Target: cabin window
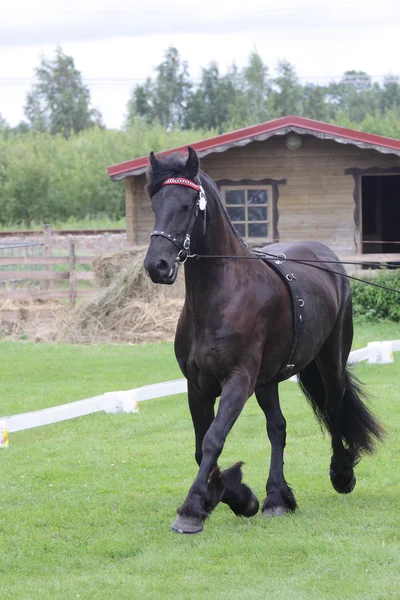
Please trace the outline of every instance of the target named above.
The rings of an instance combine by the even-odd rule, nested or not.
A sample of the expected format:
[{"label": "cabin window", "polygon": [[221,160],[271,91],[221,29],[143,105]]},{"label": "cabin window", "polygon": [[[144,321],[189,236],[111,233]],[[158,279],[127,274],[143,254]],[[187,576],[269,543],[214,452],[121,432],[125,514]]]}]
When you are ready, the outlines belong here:
[{"label": "cabin window", "polygon": [[234,227],[240,237],[253,241],[260,240],[267,241],[272,239],[272,195],[271,186],[222,186],[221,193],[227,212]]}]

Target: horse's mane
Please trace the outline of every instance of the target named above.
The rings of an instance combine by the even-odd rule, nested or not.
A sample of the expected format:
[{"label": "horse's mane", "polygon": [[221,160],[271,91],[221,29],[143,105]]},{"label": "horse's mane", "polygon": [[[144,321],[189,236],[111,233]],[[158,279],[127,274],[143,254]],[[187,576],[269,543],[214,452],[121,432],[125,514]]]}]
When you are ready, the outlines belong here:
[{"label": "horse's mane", "polygon": [[[146,173],[147,180],[146,189],[147,194],[151,197],[156,193],[166,179],[173,177],[185,177],[193,180],[193,174],[187,173],[186,162],[186,157],[178,153],[174,153],[170,155],[165,155],[157,159],[156,165],[150,165]],[[197,175],[204,189],[207,196],[213,195],[222,208],[227,218],[227,222],[232,232],[235,236],[247,248],[246,242],[237,233],[228,215],[220,194],[218,187],[214,181],[203,171],[200,169]]]},{"label": "horse's mane", "polygon": [[222,208],[223,212],[225,213],[228,225],[234,235],[241,243],[245,247],[247,247],[247,243],[240,237],[233,225],[230,219],[220,193],[219,189],[217,185],[207,174],[200,170],[199,174],[202,186],[205,190],[206,196],[210,195],[210,193],[214,195],[216,199],[219,203]]}]

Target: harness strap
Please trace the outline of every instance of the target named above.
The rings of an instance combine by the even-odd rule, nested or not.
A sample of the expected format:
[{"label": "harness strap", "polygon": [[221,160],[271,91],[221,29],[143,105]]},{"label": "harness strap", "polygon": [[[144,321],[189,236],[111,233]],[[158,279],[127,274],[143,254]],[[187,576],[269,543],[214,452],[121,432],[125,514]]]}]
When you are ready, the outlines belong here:
[{"label": "harness strap", "polygon": [[177,243],[178,242],[177,238],[172,235],[160,230],[155,230],[151,233],[150,237],[157,236],[163,237],[167,239],[173,243],[178,249],[181,249],[182,245]]},{"label": "harness strap", "polygon": [[301,295],[301,288],[295,275],[285,261],[262,259],[269,266],[280,276],[289,292],[292,301],[293,317],[293,325],[294,337],[292,347],[289,355],[281,367],[277,374],[270,383],[276,383],[290,377],[295,372],[296,366],[296,358],[302,341],[304,325],[303,320],[303,313],[304,301]]}]

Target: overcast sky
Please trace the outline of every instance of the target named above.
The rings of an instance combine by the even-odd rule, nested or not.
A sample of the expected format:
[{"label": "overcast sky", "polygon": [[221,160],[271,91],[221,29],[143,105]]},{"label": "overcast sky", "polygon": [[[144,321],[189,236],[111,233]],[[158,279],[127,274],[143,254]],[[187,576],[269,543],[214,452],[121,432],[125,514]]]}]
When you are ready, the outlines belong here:
[{"label": "overcast sky", "polygon": [[53,57],[56,46],[60,45],[65,53],[72,56],[91,92],[92,104],[101,111],[107,127],[120,127],[123,122],[127,103],[132,87],[148,76],[152,76],[154,67],[163,60],[163,54],[169,45],[175,46],[183,59],[188,61],[192,78],[197,80],[203,67],[216,59],[223,73],[234,60],[240,68],[246,63],[250,53],[255,47],[273,74],[279,60],[285,58],[294,64],[301,81],[324,82],[338,78],[345,70],[354,69],[365,71],[378,80],[387,74],[400,74],[399,42],[400,34],[400,0],[248,0],[197,0],[56,0],[0,0],[0,113],[13,126],[22,119],[26,95],[34,81],[34,70],[43,54],[48,58]]}]

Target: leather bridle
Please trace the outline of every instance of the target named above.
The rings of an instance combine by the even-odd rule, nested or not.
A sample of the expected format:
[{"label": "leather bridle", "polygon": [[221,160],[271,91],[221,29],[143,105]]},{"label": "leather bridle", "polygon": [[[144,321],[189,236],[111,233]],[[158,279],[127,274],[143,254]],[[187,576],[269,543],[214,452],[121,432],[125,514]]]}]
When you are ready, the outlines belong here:
[{"label": "leather bridle", "polygon": [[170,233],[159,230],[154,230],[149,237],[159,236],[167,239],[177,247],[179,251],[175,260],[179,264],[184,264],[189,256],[190,250],[190,244],[192,231],[197,217],[200,211],[203,211],[204,222],[203,233],[205,233],[206,225],[206,211],[207,201],[203,187],[199,184],[185,178],[169,178],[163,182],[160,187],[168,185],[178,185],[191,188],[197,191],[198,195],[192,211],[191,216],[183,242],[180,243],[177,237]]}]

